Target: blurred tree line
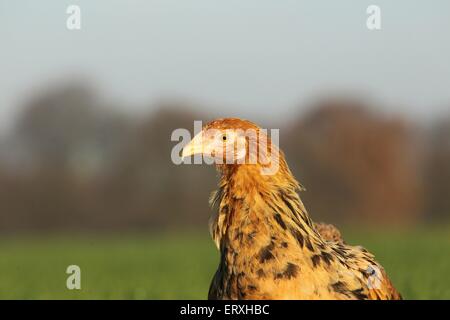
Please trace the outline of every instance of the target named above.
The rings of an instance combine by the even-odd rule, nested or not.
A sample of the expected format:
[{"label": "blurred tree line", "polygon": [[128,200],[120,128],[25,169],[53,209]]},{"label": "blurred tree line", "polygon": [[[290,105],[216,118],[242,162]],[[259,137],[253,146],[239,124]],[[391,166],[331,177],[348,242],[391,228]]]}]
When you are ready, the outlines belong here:
[{"label": "blurred tree line", "polygon": [[[0,139],[0,231],[9,232],[91,230],[96,231],[133,230],[192,225],[206,225],[210,212],[207,203],[208,195],[216,186],[216,174],[213,168],[203,165],[173,165],[170,156],[175,143],[169,139],[174,128],[193,129],[193,120],[211,121],[211,114],[199,114],[183,103],[160,105],[157,111],[146,116],[134,117],[120,110],[125,109],[103,104],[91,89],[81,84],[69,84],[42,93],[30,100],[11,132]],[[426,221],[448,221],[450,214],[450,118],[426,127],[377,113],[375,107],[350,99],[321,100],[305,116],[295,115],[280,128],[280,144],[295,175],[308,190],[301,195],[315,220],[324,220],[340,224],[348,222],[361,223],[414,223]],[[270,124],[262,124],[267,128],[271,128]]]}]

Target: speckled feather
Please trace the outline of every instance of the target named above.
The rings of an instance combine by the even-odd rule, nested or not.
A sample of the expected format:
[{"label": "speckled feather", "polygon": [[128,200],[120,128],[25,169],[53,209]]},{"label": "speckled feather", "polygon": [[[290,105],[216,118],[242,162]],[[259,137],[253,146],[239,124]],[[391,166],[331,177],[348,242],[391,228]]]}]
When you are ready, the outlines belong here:
[{"label": "speckled feather", "polygon": [[[374,260],[374,256],[362,247],[346,245],[339,232],[334,226],[323,224],[313,224],[298,194],[302,189],[290,171],[281,151],[280,151],[278,172],[273,175],[261,175],[261,164],[218,165],[221,176],[218,189],[212,196],[210,201],[214,211],[210,224],[211,235],[221,253],[220,263],[210,287],[208,299],[401,299],[400,295],[393,286],[382,266]],[[220,119],[210,123],[207,128],[221,129],[260,129],[251,122],[238,119]],[[269,150],[273,150],[277,147],[269,144]]]}]

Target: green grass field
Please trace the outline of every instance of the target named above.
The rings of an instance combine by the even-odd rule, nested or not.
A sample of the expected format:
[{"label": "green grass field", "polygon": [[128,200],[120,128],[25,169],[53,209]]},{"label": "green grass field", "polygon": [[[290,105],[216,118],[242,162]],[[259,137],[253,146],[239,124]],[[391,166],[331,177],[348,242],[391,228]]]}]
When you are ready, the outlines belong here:
[{"label": "green grass field", "polygon": [[[83,236],[66,237],[30,238],[17,240],[7,238],[0,240],[0,299],[206,299],[210,281],[218,264],[218,254],[205,229],[198,232],[147,235]],[[397,232],[387,231],[343,232],[348,243],[363,245],[376,255],[377,259],[384,265],[394,283],[406,299],[450,299],[450,235],[449,228]],[[72,263],[81,267],[81,290],[70,291],[66,287],[66,267]]]}]

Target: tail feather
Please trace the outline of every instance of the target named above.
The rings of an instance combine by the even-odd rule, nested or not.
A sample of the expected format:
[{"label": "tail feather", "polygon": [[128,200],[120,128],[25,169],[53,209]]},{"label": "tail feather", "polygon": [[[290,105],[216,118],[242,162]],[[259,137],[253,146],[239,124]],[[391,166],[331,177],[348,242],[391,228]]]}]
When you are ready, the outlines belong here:
[{"label": "tail feather", "polygon": [[327,241],[337,242],[340,243],[344,243],[344,241],[340,232],[334,225],[323,223],[314,223],[316,229],[322,237],[323,238]]}]

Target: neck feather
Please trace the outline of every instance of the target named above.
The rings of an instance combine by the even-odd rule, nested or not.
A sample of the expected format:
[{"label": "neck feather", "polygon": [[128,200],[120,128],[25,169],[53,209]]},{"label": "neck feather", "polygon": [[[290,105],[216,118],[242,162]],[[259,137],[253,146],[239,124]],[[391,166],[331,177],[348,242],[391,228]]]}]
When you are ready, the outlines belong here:
[{"label": "neck feather", "polygon": [[287,165],[283,159],[277,173],[273,175],[262,175],[259,165],[238,165],[222,167],[219,188],[212,196],[210,202],[215,212],[210,221],[210,232],[218,248],[222,247],[232,237],[236,237],[243,233],[248,234],[259,232],[266,234],[268,238],[283,233],[288,233],[296,238],[301,246],[305,245],[309,247],[321,242],[321,238],[316,231],[310,218],[298,194],[302,188],[292,175]]}]

